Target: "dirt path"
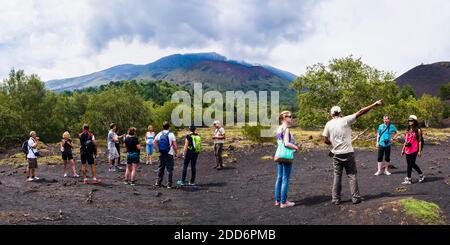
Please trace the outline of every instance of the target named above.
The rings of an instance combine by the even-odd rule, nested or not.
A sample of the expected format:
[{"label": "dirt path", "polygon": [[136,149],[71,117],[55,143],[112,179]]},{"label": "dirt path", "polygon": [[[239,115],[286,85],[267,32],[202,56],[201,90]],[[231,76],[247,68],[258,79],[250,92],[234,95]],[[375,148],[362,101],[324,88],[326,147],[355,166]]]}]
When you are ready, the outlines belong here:
[{"label": "dirt path", "polygon": [[[262,160],[262,156],[271,156],[275,149],[271,147],[256,147],[240,152],[231,152],[230,156],[237,159],[237,163],[228,163],[226,170],[218,171],[211,169],[214,165],[212,152],[202,153],[198,165],[198,187],[171,190],[154,188],[156,166],[144,166],[139,174],[139,183],[135,188],[123,185],[121,181],[123,173],[107,173],[107,165],[101,161],[98,167],[99,176],[105,183],[99,186],[84,185],[77,179],[62,179],[62,166],[40,166],[39,175],[43,179],[38,183],[26,183],[22,168],[17,170],[9,166],[0,166],[0,224],[148,224],[152,225],[181,224],[365,224],[392,224],[411,223],[400,213],[383,210],[383,204],[403,198],[410,197],[437,203],[442,209],[446,217],[450,217],[450,166],[449,141],[439,146],[425,146],[425,158],[418,162],[428,177],[426,183],[409,185],[404,189],[397,189],[405,176],[406,164],[398,149],[393,150],[393,163],[399,169],[394,169],[392,176],[374,176],[376,153],[365,150],[358,150],[356,154],[361,192],[365,201],[359,205],[353,205],[350,201],[349,186],[344,177],[343,196],[344,203],[340,206],[331,205],[330,191],[332,180],[332,166],[326,152],[317,150],[302,154],[293,169],[289,194],[289,199],[299,204],[292,209],[282,210],[273,206],[273,193],[276,174],[275,164],[270,160]],[[180,178],[180,160],[175,170],[175,179]],[[412,177],[417,181],[417,174]]]}]

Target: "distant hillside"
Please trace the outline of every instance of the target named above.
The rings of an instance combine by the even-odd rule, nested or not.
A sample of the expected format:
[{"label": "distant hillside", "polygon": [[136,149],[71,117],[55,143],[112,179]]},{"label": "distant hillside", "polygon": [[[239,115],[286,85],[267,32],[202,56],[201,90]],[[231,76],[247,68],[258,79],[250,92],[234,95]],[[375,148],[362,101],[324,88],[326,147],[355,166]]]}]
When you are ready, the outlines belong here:
[{"label": "distant hillside", "polygon": [[425,65],[421,65],[414,68],[397,78],[397,83],[402,87],[408,84],[414,88],[416,95],[420,97],[424,93],[430,94],[435,96],[439,96],[439,91],[440,87],[450,82],[450,62],[439,62],[433,64]]},{"label": "distant hillside", "polygon": [[216,53],[199,53],[197,54],[187,54],[183,55],[179,54],[168,56],[146,65],[134,65],[128,64],[116,66],[102,71],[79,77],[48,81],[46,84],[47,88],[57,91],[70,91],[107,84],[113,81],[136,80],[146,80],[150,81],[159,80],[163,80],[186,87],[192,88],[193,83],[197,82],[202,83],[205,89],[211,90],[226,91],[233,90],[278,91],[282,92],[283,96],[282,100],[291,102],[295,101],[295,91],[289,88],[292,81],[297,77],[290,73],[270,66],[256,65],[230,60],[223,56]]}]

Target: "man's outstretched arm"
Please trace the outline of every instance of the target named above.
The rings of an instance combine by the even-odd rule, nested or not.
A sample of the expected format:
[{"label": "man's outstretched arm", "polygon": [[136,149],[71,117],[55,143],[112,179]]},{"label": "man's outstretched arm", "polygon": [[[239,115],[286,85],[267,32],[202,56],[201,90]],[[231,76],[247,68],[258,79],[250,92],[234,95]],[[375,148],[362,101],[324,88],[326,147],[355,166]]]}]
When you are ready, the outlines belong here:
[{"label": "man's outstretched arm", "polygon": [[379,105],[382,105],[383,104],[383,100],[379,100],[374,103],[373,104],[361,109],[361,110],[356,113],[356,118],[358,118],[366,114],[375,107]]}]

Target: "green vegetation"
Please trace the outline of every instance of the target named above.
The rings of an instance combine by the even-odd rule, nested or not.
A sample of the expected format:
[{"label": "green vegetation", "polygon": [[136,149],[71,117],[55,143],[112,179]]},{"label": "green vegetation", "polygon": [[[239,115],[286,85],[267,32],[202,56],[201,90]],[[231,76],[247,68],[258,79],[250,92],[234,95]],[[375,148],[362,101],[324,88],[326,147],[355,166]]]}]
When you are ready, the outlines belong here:
[{"label": "green vegetation", "polygon": [[354,126],[360,129],[373,128],[379,124],[383,115],[390,114],[394,123],[401,127],[404,125],[409,115],[414,114],[428,126],[440,126],[443,115],[444,103],[439,98],[424,94],[420,99],[416,99],[411,87],[405,86],[401,91],[396,83],[394,73],[380,71],[363,63],[360,59],[355,59],[351,56],[342,59],[333,59],[328,65],[318,64],[307,68],[306,74],[300,77],[293,83],[293,87],[298,90],[298,101],[300,110],[298,114],[300,126],[308,128],[316,128],[324,125],[329,119],[329,111],[332,106],[339,105],[347,115],[355,112],[379,99],[384,99],[385,106],[378,108],[359,120]]},{"label": "green vegetation", "polygon": [[242,127],[242,134],[249,139],[255,142],[261,143],[270,142],[275,142],[274,137],[270,138],[266,137],[261,137],[261,130],[266,130],[271,128],[269,127],[264,127],[260,125],[254,126],[246,125]]},{"label": "green vegetation", "polygon": [[2,149],[12,145],[16,146],[28,137],[28,133],[32,130],[36,131],[41,139],[47,142],[56,142],[60,140],[64,131],[68,130],[72,132],[72,136],[81,131],[83,123],[89,123],[94,134],[105,135],[111,122],[117,123],[123,134],[128,127],[136,127],[142,135],[149,124],[154,124],[155,128],[159,130],[164,120],[169,120],[174,105],[168,103],[173,92],[181,90],[178,86],[159,81],[153,83],[138,82],[134,81],[113,83],[101,87],[72,92],[56,93],[45,89],[44,84],[37,75],[26,75],[22,70],[18,71],[12,70],[9,76],[0,86],[0,145]]},{"label": "green vegetation", "polygon": [[439,206],[433,203],[415,199],[413,198],[409,198],[400,201],[406,214],[416,219],[421,223],[428,224],[446,224],[442,216],[442,212]]}]

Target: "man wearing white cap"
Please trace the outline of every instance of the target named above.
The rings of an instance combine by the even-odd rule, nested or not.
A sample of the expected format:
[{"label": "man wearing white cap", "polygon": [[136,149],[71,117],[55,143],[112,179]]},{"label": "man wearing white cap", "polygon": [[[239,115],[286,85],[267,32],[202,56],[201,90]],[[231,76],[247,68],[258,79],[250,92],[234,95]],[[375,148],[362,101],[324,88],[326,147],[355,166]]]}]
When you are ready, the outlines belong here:
[{"label": "man wearing white cap", "polygon": [[334,166],[334,180],[332,194],[332,202],[338,206],[341,202],[342,176],[344,168],[349,178],[350,185],[352,196],[352,201],[355,205],[361,202],[361,197],[359,191],[357,177],[357,171],[354,154],[354,150],[352,146],[352,136],[351,138],[352,131],[351,127],[359,117],[363,116],[375,107],[382,104],[384,100],[379,100],[373,104],[362,109],[353,115],[342,117],[342,111],[340,107],[336,106],[331,109],[332,120],[327,123],[324,130],[323,135],[326,144],[331,145],[332,149],[330,154],[333,158]]},{"label": "man wearing white cap", "polygon": [[222,170],[223,168],[223,161],[222,156],[223,152],[223,148],[225,141],[225,130],[221,125],[220,121],[215,121],[214,123],[215,131],[213,139],[214,141],[214,149],[216,161],[216,165],[214,168],[218,170]]}]

